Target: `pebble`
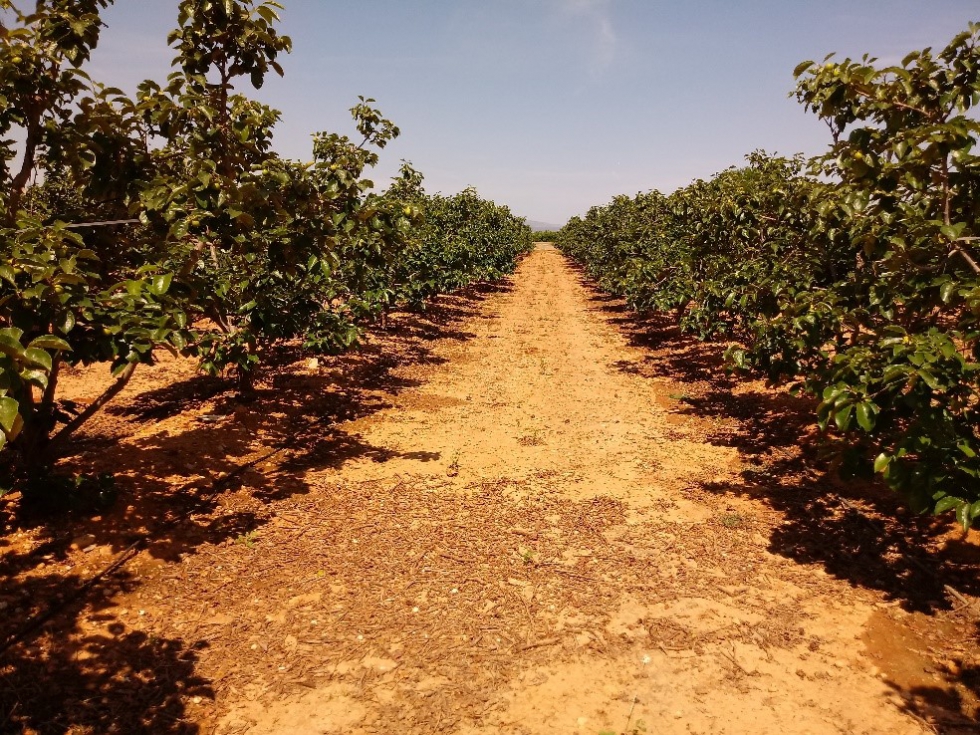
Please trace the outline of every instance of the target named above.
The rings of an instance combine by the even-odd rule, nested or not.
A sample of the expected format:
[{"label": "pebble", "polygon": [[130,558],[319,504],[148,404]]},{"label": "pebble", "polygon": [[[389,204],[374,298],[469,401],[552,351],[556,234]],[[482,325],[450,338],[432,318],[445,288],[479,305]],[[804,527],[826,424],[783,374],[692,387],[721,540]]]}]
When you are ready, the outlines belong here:
[{"label": "pebble", "polygon": [[75,549],[83,549],[87,550],[93,547],[96,540],[95,536],[91,534],[84,534],[77,537],[71,542],[71,547]]}]

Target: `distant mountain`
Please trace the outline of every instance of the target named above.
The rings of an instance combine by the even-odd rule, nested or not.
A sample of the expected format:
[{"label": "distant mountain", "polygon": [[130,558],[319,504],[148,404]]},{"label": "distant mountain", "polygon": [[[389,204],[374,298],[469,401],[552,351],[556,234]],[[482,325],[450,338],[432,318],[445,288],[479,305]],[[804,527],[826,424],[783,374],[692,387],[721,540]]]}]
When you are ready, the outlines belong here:
[{"label": "distant mountain", "polygon": [[560,230],[562,226],[548,223],[530,220],[526,222],[533,232],[548,231],[555,231]]}]

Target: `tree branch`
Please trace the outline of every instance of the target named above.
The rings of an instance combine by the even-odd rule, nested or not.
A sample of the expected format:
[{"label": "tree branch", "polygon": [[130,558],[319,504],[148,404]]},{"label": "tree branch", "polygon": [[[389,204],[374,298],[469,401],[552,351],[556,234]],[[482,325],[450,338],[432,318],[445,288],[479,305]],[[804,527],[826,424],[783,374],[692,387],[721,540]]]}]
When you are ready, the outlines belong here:
[{"label": "tree branch", "polygon": [[971,268],[975,274],[980,274],[980,266],[969,254],[959,247],[954,247],[950,252],[950,257],[956,254],[961,255]]},{"label": "tree branch", "polygon": [[10,225],[15,221],[27,185],[34,169],[37,150],[39,144],[40,130],[39,120],[32,117],[28,124],[22,163],[20,170],[11,182],[7,215]]}]

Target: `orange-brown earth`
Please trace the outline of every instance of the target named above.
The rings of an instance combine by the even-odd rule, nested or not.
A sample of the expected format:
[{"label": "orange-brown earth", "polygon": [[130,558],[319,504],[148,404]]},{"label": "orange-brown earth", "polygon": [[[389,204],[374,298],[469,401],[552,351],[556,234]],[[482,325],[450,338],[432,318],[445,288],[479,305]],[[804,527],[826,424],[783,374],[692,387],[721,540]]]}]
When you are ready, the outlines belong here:
[{"label": "orange-brown earth", "polygon": [[[896,517],[892,497],[873,486],[838,483],[815,460],[807,402],[725,374],[717,347],[688,341],[660,323],[632,318],[616,301],[597,295],[559,253],[544,245],[524,261],[510,283],[441,298],[426,313],[398,315],[356,354],[311,362],[279,354],[254,403],[237,404],[224,381],[197,376],[191,363],[173,360],[144,371],[81,439],[68,467],[117,473],[120,498],[110,511],[82,513],[45,525],[18,514],[16,494],[4,507],[0,633],[7,637],[38,611],[59,610],[43,629],[20,640],[0,658],[0,732],[276,734],[299,733],[906,733],[975,731],[980,670],[977,649],[977,542],[924,520]],[[101,372],[79,371],[66,380],[75,399],[90,400],[105,385]],[[114,559],[128,560],[75,601],[71,594]]]}]

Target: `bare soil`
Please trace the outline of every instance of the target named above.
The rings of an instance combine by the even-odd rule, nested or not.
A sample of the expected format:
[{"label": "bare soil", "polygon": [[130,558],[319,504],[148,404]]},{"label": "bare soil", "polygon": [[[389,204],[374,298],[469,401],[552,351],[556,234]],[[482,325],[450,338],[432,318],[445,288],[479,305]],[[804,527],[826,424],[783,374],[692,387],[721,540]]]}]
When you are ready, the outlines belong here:
[{"label": "bare soil", "polygon": [[[354,355],[309,361],[282,351],[253,402],[237,403],[226,381],[197,375],[192,363],[174,359],[138,373],[128,391],[94,423],[65,464],[76,471],[117,473],[120,498],[111,510],[77,512],[54,523],[24,516],[15,496],[2,507],[0,637],[15,635],[31,615],[58,610],[41,630],[25,637],[0,657],[0,733],[459,733],[882,733],[977,732],[979,540],[928,520],[904,518],[891,496],[873,484],[837,482],[822,466],[806,400],[725,374],[719,346],[692,342],[658,319],[639,319],[594,290],[558,251],[540,245],[509,282],[440,298],[426,312],[397,315]],[[67,379],[74,398],[89,401],[106,384],[101,372],[82,370]],[[118,558],[126,562],[73,601],[83,583]]]}]

